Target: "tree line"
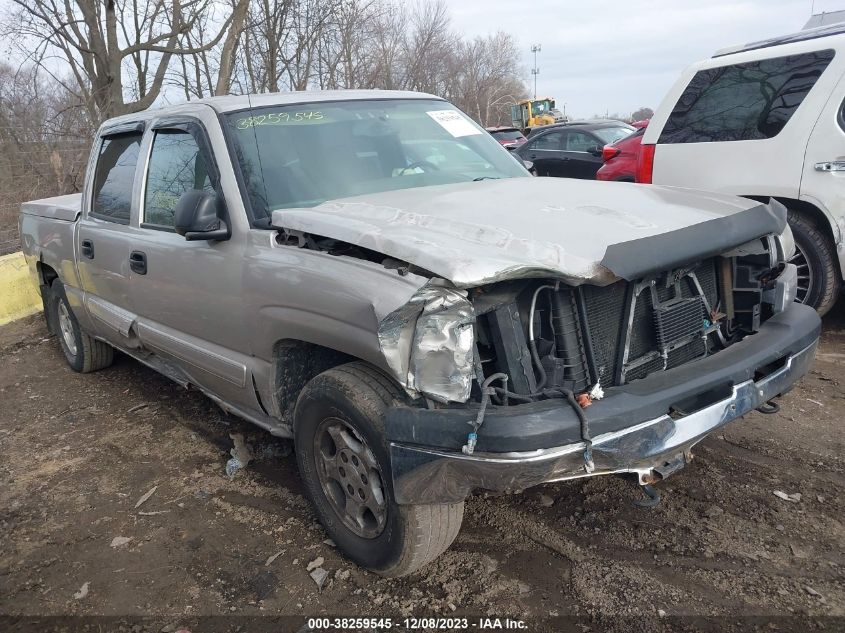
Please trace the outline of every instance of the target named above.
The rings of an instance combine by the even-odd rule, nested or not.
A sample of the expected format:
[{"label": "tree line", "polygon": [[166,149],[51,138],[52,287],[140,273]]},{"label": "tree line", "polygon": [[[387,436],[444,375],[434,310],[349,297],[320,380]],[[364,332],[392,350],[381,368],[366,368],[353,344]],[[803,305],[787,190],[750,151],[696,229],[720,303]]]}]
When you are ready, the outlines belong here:
[{"label": "tree line", "polygon": [[3,17],[1,33],[11,45],[13,57],[61,87],[94,125],[112,116],[144,110],[155,103],[233,93],[254,93],[312,89],[361,88],[406,89],[433,93],[451,100],[485,126],[509,122],[509,105],[526,95],[518,47],[513,37],[503,31],[485,37],[465,38],[453,28],[443,0],[411,3],[388,0],[80,0],[12,0],[12,9]]}]

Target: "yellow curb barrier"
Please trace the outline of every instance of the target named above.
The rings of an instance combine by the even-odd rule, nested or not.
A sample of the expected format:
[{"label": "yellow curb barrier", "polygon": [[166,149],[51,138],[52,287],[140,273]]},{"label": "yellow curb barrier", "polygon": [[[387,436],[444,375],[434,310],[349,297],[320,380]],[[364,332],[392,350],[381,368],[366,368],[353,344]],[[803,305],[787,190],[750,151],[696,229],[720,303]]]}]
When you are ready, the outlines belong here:
[{"label": "yellow curb barrier", "polygon": [[31,276],[22,252],[18,252],[0,257],[0,325],[37,313],[43,308],[40,293]]}]

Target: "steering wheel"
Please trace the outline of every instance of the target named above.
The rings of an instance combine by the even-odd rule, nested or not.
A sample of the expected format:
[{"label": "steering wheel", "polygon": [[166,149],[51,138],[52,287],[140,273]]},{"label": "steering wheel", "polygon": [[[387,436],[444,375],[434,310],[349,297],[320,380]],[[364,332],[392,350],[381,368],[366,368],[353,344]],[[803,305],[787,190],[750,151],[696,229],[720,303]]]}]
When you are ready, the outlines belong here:
[{"label": "steering wheel", "polygon": [[430,171],[426,168],[431,168],[431,170],[436,171],[440,171],[440,168],[432,162],[425,160],[418,160],[403,168],[400,173],[403,174],[407,171],[418,167],[426,171]]}]

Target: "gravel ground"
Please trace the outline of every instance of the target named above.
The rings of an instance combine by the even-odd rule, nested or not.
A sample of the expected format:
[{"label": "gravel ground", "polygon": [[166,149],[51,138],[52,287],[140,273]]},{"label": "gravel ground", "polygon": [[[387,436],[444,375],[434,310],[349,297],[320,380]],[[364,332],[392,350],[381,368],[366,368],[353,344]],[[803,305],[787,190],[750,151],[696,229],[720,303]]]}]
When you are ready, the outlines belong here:
[{"label": "gravel ground", "polygon": [[[121,354],[112,368],[87,376],[70,371],[39,316],[0,329],[0,630],[47,630],[47,621],[20,616],[72,616],[68,630],[93,622],[94,630],[173,631],[186,624],[193,630],[253,630],[272,616],[299,616],[277,622],[276,631],[297,629],[308,615],[406,616],[436,615],[521,618],[530,631],[682,630],[840,630],[845,623],[845,531],[843,527],[845,375],[845,301],[826,319],[822,345],[813,370],[783,401],[778,415],[751,414],[698,445],[694,463],[659,485],[664,500],[653,510],[631,505],[640,494],[631,480],[608,477],[549,485],[515,496],[477,495],[468,500],[463,528],[452,548],[432,565],[405,579],[385,580],[348,563],[327,540],[303,496],[289,444],[224,414],[203,396],[185,390]],[[241,433],[258,458],[231,479],[223,473],[234,433]],[[309,574],[308,564],[319,559],[328,575],[321,592]],[[801,495],[798,501],[779,498],[773,491]]]}]

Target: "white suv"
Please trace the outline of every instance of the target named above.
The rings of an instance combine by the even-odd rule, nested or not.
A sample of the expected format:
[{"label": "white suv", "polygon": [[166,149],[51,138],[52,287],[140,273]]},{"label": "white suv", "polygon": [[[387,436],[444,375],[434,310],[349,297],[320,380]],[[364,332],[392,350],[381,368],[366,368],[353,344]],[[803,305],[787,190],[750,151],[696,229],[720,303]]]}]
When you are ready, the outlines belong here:
[{"label": "white suv", "polygon": [[715,56],[688,67],[661,103],[644,134],[637,169],[637,181],[728,193],[763,200],[774,197],[789,209],[789,220],[797,248],[792,261],[798,266],[799,282],[798,298],[824,314],[836,303],[845,270],[845,104],[845,25],[840,24],[803,31],[796,34],[718,51]]}]

